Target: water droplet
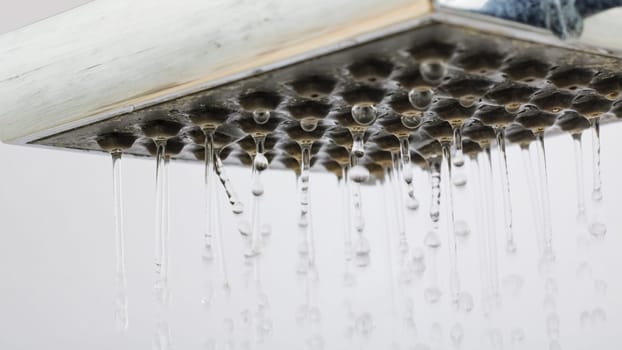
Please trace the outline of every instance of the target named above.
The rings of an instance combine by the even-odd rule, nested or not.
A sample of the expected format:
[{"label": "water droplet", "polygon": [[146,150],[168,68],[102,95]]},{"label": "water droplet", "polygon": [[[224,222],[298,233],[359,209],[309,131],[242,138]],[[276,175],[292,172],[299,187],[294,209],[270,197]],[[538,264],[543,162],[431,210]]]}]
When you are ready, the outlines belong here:
[{"label": "water droplet", "polygon": [[300,121],[300,125],[303,130],[307,132],[311,132],[313,131],[317,128],[318,124],[318,120],[315,118],[304,118]]},{"label": "water droplet", "polygon": [[355,245],[355,261],[357,266],[362,267],[367,267],[370,263],[370,253],[371,249],[370,245],[368,241],[365,237],[361,235],[357,241]]},{"label": "water droplet", "polygon": [[470,234],[470,230],[467,222],[463,220],[456,220],[454,226],[454,234],[457,236],[461,237],[465,237],[469,235]]},{"label": "water droplet", "polygon": [[522,343],[525,338],[525,334],[523,329],[521,328],[516,328],[511,331],[511,338],[513,343]]},{"label": "water droplet", "polygon": [[[467,176],[462,172],[457,172],[453,177],[453,184],[457,187],[462,187],[466,185],[468,180]],[[457,166],[455,163],[453,164]]]},{"label": "water droplet", "polygon": [[262,196],[264,192],[264,187],[262,183],[257,181],[253,183],[252,190],[252,194],[257,197]]},{"label": "water droplet", "polygon": [[370,313],[366,312],[364,312],[358,317],[357,318],[355,322],[355,328],[358,333],[364,336],[369,336],[373,330],[374,328],[372,317]]},{"label": "water droplet", "polygon": [[466,313],[467,313],[471,312],[474,306],[474,302],[473,298],[471,294],[467,292],[462,292],[460,295],[458,303],[460,310]]},{"label": "water droplet", "polygon": [[356,183],[360,183],[364,182],[368,180],[370,175],[369,170],[365,167],[361,165],[355,165],[350,171],[350,179]]},{"label": "water droplet", "polygon": [[464,330],[461,324],[457,323],[452,326],[452,327],[450,331],[450,337],[455,348],[456,347],[460,347],[461,344],[464,336]]},{"label": "water droplet", "polygon": [[418,111],[413,111],[415,112],[407,112],[401,115],[401,121],[402,123],[406,128],[413,129],[417,128],[421,123],[422,119],[422,113]]},{"label": "water droplet", "polygon": [[559,332],[560,322],[559,317],[556,313],[552,313],[547,316],[546,320],[547,334],[552,338],[558,338],[560,330]]},{"label": "water droplet", "polygon": [[606,235],[607,229],[606,225],[600,222],[596,221],[589,224],[589,231],[592,236],[599,239],[603,238]]},{"label": "water droplet", "polygon": [[234,214],[239,214],[243,213],[244,209],[244,207],[243,203],[238,201],[239,202],[235,202],[232,206],[232,210]]},{"label": "water droplet", "polygon": [[214,255],[213,246],[211,245],[205,244],[203,250],[202,257],[205,262],[211,263],[214,259]]},{"label": "water droplet", "polygon": [[241,235],[246,237],[250,236],[251,232],[251,227],[249,222],[245,220],[243,220],[239,222],[237,226],[238,230]]},{"label": "water droplet", "polygon": [[424,297],[427,302],[432,304],[436,303],[440,300],[442,293],[438,287],[429,287],[424,290]]},{"label": "water droplet", "polygon": [[597,295],[601,296],[605,296],[607,293],[607,287],[608,289],[607,283],[603,280],[602,280],[599,279],[594,281],[594,288]]},{"label": "water droplet", "polygon": [[594,309],[593,309],[591,313],[591,318],[592,322],[596,327],[605,323],[607,318],[605,312],[602,308],[598,307]]},{"label": "water droplet", "polygon": [[407,209],[412,210],[416,210],[419,208],[420,204],[416,197],[412,196],[408,196],[406,199],[406,205]]},{"label": "water droplet", "polygon": [[352,106],[351,114],[353,118],[357,123],[361,125],[366,126],[370,125],[374,123],[377,117],[377,113],[376,109],[374,105],[369,103],[359,103]]},{"label": "water droplet", "polygon": [[261,225],[260,230],[261,235],[265,237],[270,236],[272,233],[272,228],[270,224],[266,223]]},{"label": "water droplet", "polygon": [[269,110],[263,109],[258,109],[254,111],[253,112],[253,117],[254,121],[258,124],[264,124],[268,122],[271,114]]},{"label": "water droplet", "polygon": [[[413,107],[422,110],[427,108],[430,104],[432,100],[433,95],[433,91],[429,88],[425,87],[417,87],[409,90],[408,97],[409,101]],[[417,126],[421,122],[420,121],[413,128]],[[410,127],[409,126],[405,124],[406,127]]]},{"label": "water droplet", "polygon": [[444,64],[438,61],[427,61],[421,63],[419,67],[420,73],[424,80],[430,83],[438,83],[444,75],[446,70]]},{"label": "water droplet", "polygon": [[255,155],[253,163],[257,171],[261,171],[266,170],[269,164],[267,159],[263,153],[259,153]]},{"label": "water droplet", "polygon": [[433,248],[438,248],[441,246],[441,242],[437,232],[433,230],[427,233],[424,240],[424,244],[428,247]]}]

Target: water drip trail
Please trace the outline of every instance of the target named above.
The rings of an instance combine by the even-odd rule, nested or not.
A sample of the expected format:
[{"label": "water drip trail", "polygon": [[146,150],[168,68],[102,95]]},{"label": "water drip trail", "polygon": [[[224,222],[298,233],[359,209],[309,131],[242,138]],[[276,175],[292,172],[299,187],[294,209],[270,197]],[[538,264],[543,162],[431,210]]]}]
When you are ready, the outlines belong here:
[{"label": "water drip trail", "polygon": [[215,166],[214,159],[214,148],[213,139],[215,129],[204,129],[205,139],[205,143],[204,148],[205,152],[204,159],[204,174],[205,196],[205,224],[206,230],[204,236],[204,246],[203,259],[207,262],[211,262],[214,258],[213,244],[217,229],[217,225],[216,221],[218,218],[215,211],[216,203],[216,188],[214,185],[214,170]]},{"label": "water drip trail", "polygon": [[530,201],[530,206],[532,210],[533,223],[539,252],[542,254],[544,246],[544,239],[542,230],[541,205],[541,197],[538,191],[538,183],[534,169],[530,147],[529,145],[521,145],[521,151],[524,174],[528,190],[528,193]]},{"label": "water drip trail", "polygon": [[166,140],[155,140],[157,149],[156,154],[156,211],[155,234],[155,276],[154,289],[156,297],[156,301],[161,305],[165,305],[168,298],[168,270],[166,254],[167,253],[166,240],[166,234],[168,222],[167,217],[167,208],[166,179],[166,163],[165,159],[166,145]]},{"label": "water drip trail", "polygon": [[491,294],[491,288],[490,265],[488,251],[488,240],[486,220],[486,204],[483,199],[482,195],[483,191],[483,171],[476,157],[470,164],[470,176],[474,181],[474,186],[471,187],[473,202],[474,213],[476,220],[476,226],[479,233],[478,238],[478,253],[480,269],[480,278],[483,310],[485,314],[490,313],[488,299]]},{"label": "water drip trail", "polygon": [[439,230],[441,186],[441,162],[435,159],[429,162],[430,171],[431,201],[429,214],[432,226],[431,229],[427,234],[424,242],[428,249],[429,263],[428,274],[429,278],[428,285],[424,292],[425,299],[430,303],[435,303],[440,299],[441,293],[438,279],[437,262],[437,252],[440,245]]},{"label": "water drip trail", "polygon": [[111,152],[113,177],[113,194],[114,216],[115,238],[116,262],[116,301],[115,316],[117,328],[122,331],[127,331],[128,327],[128,310],[127,283],[125,263],[125,247],[122,190],[122,178],[121,163],[122,153],[119,149]]},{"label": "water drip trail", "polygon": [[264,145],[265,139],[265,135],[261,134],[253,137],[256,144],[256,148],[252,168],[251,182],[253,199],[252,205],[251,226],[250,249],[247,255],[250,256],[255,256],[260,254],[261,250],[261,201],[264,191],[264,187],[261,178],[261,173],[267,168],[268,164],[267,160],[264,154],[265,150]]},{"label": "water drip trail", "polygon": [[491,290],[490,301],[496,303],[499,296],[498,256],[497,253],[496,228],[494,217],[494,198],[491,184],[493,183],[492,169],[491,152],[489,144],[488,146],[484,147],[484,162],[485,168],[483,174],[484,175],[483,184],[490,184],[488,185],[483,185],[486,206],[487,228],[488,254],[490,273],[490,282]]},{"label": "water drip trail", "polygon": [[[398,314],[397,313],[396,296],[397,294],[396,279],[394,268],[393,255],[393,247],[392,232],[388,229],[385,233],[386,237],[385,241],[386,247],[386,258],[387,270],[386,274],[389,281],[389,290],[391,298],[391,310],[394,322],[397,318]],[[394,202],[389,200],[388,195],[391,191],[391,184],[390,180],[392,176],[389,168],[385,168],[384,172],[385,174],[385,181],[378,181],[379,187],[382,194],[382,205],[384,208],[384,220],[388,226],[391,219],[390,210],[392,209],[398,211],[403,209],[401,208],[395,208],[389,204]]]},{"label": "water drip trail", "polygon": [[154,288],[157,307],[157,314],[156,329],[153,342],[153,348],[157,350],[166,350],[171,348],[170,334],[167,317],[167,310],[169,298],[168,281],[168,244],[169,218],[168,191],[168,160],[166,156],[166,139],[156,139],[156,212],[155,277]]},{"label": "water drip trail", "polygon": [[603,199],[601,173],[601,162],[600,127],[600,121],[598,117],[590,120],[593,133],[592,137],[593,149],[593,154],[592,158],[593,164],[593,187],[592,194],[593,210],[592,219],[588,229],[594,237],[601,238],[606,234],[607,229],[604,223],[600,222],[599,218]]},{"label": "water drip trail", "polygon": [[308,266],[313,266],[315,261],[315,251],[311,220],[309,193],[309,187],[310,165],[312,143],[301,143],[301,169],[299,179],[300,211],[300,215],[298,225],[302,229],[304,238],[304,243],[307,249]]},{"label": "water drip trail", "polygon": [[399,250],[400,264],[403,268],[406,262],[406,258],[410,249],[408,239],[406,233],[406,229],[402,190],[401,192],[400,169],[398,155],[394,152],[392,155],[392,161],[393,167],[389,179],[394,194],[396,206],[395,211],[397,219],[397,228],[399,244]]},{"label": "water drip trail", "polygon": [[546,157],[543,132],[536,133],[537,145],[537,153],[539,173],[539,191],[541,195],[542,211],[542,229],[544,240],[544,249],[543,253],[547,255],[553,255],[553,250],[552,231],[551,222],[550,205],[549,198],[548,175]]},{"label": "water drip trail", "polygon": [[577,219],[582,220],[585,216],[585,202],[584,187],[583,164],[582,132],[572,134],[574,149],[575,177],[576,182],[577,202]]},{"label": "water drip trail", "polygon": [[342,174],[338,184],[340,189],[341,199],[341,210],[343,229],[344,251],[344,282],[347,286],[352,283],[353,276],[351,272],[351,268],[353,257],[353,253],[351,229],[350,195],[349,191],[348,166],[344,165],[342,168]]},{"label": "water drip trail", "polygon": [[368,241],[364,234],[365,225],[362,208],[361,187],[361,182],[366,181],[369,176],[368,170],[364,167],[358,164],[358,158],[353,152],[350,158],[350,163],[349,182],[351,190],[353,214],[353,222],[354,228],[357,234],[357,241],[355,244],[355,252],[354,250],[355,264],[359,267],[365,267],[369,265],[370,261],[370,251],[371,249]]},{"label": "water drip trail", "polygon": [[446,189],[448,197],[449,223],[451,228],[447,231],[448,233],[449,256],[450,260],[450,292],[452,296],[452,302],[456,307],[458,304],[460,293],[460,281],[458,269],[457,254],[458,256],[457,242],[455,234],[455,219],[454,212],[452,168],[451,151],[449,142],[442,145],[443,158],[447,168],[447,174]]},{"label": "water drip trail", "polygon": [[408,136],[404,136],[399,138],[400,146],[400,166],[401,170],[400,174],[407,187],[408,202],[406,205],[407,209],[416,210],[419,206],[419,202],[415,195],[415,191],[413,181],[414,176],[412,166],[410,155],[410,151],[409,142]]},{"label": "water drip trail", "polygon": [[231,180],[225,168],[219,155],[216,152],[215,156],[215,171],[221,183],[226,195],[232,210],[233,214],[243,214],[244,210],[244,205],[239,199],[237,193],[234,188]]},{"label": "water drip trail", "polygon": [[514,253],[516,250],[516,244],[514,236],[513,227],[511,196],[510,184],[508,171],[506,147],[505,136],[505,131],[503,127],[499,127],[495,129],[495,131],[497,144],[499,148],[501,181],[502,185],[502,193],[504,213],[504,219],[506,240],[506,244],[505,248],[507,253]]}]

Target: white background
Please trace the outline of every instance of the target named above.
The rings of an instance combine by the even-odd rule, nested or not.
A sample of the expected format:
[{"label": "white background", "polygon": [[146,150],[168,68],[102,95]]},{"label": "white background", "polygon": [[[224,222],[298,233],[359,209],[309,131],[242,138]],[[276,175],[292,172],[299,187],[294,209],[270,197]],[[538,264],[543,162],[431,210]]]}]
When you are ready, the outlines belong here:
[{"label": "white background", "polygon": [[[114,261],[110,160],[104,155],[85,154],[0,144],[0,349],[149,349],[155,320],[152,293],[154,165],[150,160],[128,159],[124,162],[127,262],[131,327],[126,335],[114,330]],[[457,320],[465,327],[464,349],[479,349],[484,331],[492,326],[481,314],[475,226],[470,238],[461,242],[460,266],[464,288],[475,294],[475,307],[470,315],[457,315],[447,308],[447,287],[440,306],[429,307],[421,296],[426,277],[403,290],[414,298],[417,331],[404,331],[401,322],[392,322],[384,237],[396,231],[393,224],[386,225],[380,191],[366,188],[363,193],[368,236],[372,244],[372,267],[356,272],[359,287],[351,291],[341,289],[342,259],[341,217],[336,183],[333,177],[314,173],[311,178],[315,231],[318,241],[318,264],[322,321],[318,331],[323,334],[326,349],[387,348],[388,339],[397,338],[403,347],[432,343],[432,323],[439,323],[443,348],[450,348],[449,329]],[[555,274],[558,284],[557,311],[560,317],[561,343],[564,349],[618,349],[622,343],[619,327],[622,322],[622,284],[618,272],[620,264],[622,187],[618,181],[622,173],[619,158],[621,124],[603,126],[603,177],[605,200],[602,216],[609,229],[604,242],[587,238],[591,276],[577,275],[578,258],[577,235],[586,235],[585,225],[575,220],[576,197],[572,145],[567,135],[547,139],[552,214],[557,261]],[[214,306],[208,311],[201,303],[205,278],[199,249],[203,227],[201,169],[198,164],[174,163],[171,168],[171,284],[172,292],[171,331],[175,349],[205,349],[208,338],[215,338],[219,345],[226,336],[222,323],[225,310],[230,310],[235,322],[233,338],[238,349],[247,335],[239,316],[250,300],[245,294],[242,237],[235,231],[233,215],[223,209],[227,254],[232,282],[232,298],[227,307],[219,293],[215,297]],[[265,221],[271,223],[273,233],[264,257],[263,278],[274,328],[261,349],[302,349],[311,332],[307,327],[296,324],[296,310],[304,302],[303,285],[296,277],[298,234],[296,223],[296,200],[294,177],[288,173],[268,172],[266,176]],[[510,330],[520,327],[525,331],[524,343],[514,344],[516,349],[544,349],[547,345],[542,281],[536,266],[535,236],[520,155],[516,147],[509,147],[509,159],[518,249],[517,257],[508,260],[502,252],[502,213],[498,190],[496,198],[501,280],[516,274],[525,282],[515,297],[507,284],[502,284],[503,306],[494,322],[502,331],[505,348],[512,348]],[[11,5],[11,12],[3,12],[0,32],[12,29],[81,3],[21,1],[21,7]],[[408,219],[410,241],[420,245],[427,227],[428,179],[422,172],[416,172],[417,189],[422,205],[418,213]],[[346,336],[349,321],[343,301],[351,300],[355,317],[369,311],[375,328],[369,338]],[[580,326],[580,312],[601,306],[608,316],[605,324]],[[239,192],[249,208],[248,170],[230,169]],[[473,217],[467,194],[457,190],[458,215]],[[591,177],[589,132],[584,139],[587,199]],[[443,248],[439,273],[445,286],[447,256]],[[594,280],[606,281],[608,291],[600,294],[594,289]]]}]

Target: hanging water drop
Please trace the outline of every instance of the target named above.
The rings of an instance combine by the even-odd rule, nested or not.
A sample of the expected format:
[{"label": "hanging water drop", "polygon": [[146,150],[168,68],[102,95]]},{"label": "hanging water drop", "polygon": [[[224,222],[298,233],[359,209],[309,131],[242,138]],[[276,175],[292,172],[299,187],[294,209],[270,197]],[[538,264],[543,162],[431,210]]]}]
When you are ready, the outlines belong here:
[{"label": "hanging water drop", "polygon": [[303,130],[307,132],[311,132],[317,129],[318,125],[318,119],[309,117],[308,118],[304,118],[300,121],[300,125]]},{"label": "hanging water drop", "polygon": [[[426,87],[417,87],[409,90],[408,97],[409,101],[414,108],[421,110],[426,109],[430,104],[432,100],[433,92],[430,88]],[[410,126],[404,124],[408,127]]]},{"label": "hanging water drop", "polygon": [[255,123],[260,124],[260,125],[265,124],[269,121],[271,114],[270,110],[264,109],[258,109],[254,111],[253,110],[252,116],[253,114],[253,119]]},{"label": "hanging water drop", "polygon": [[424,80],[428,82],[433,84],[438,83],[445,74],[446,69],[443,63],[439,61],[429,60],[431,61],[426,61],[421,63],[419,67],[420,73]]},{"label": "hanging water drop", "polygon": [[354,121],[360,125],[364,126],[368,126],[374,123],[377,117],[377,112],[376,108],[374,104],[368,103],[358,103],[354,105],[353,104],[351,112]]},{"label": "hanging water drop", "polygon": [[453,157],[453,164],[457,167],[462,167],[465,161],[463,152],[462,147],[462,125],[460,124],[452,123],[453,139],[453,145],[455,149],[455,153]]}]

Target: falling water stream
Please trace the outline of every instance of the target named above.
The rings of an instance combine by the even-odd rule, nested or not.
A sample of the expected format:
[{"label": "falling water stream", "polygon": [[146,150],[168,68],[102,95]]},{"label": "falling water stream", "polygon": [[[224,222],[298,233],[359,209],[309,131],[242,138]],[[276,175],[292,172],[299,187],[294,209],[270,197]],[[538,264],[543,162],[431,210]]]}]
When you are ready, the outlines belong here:
[{"label": "falling water stream", "polygon": [[584,189],[584,185],[583,166],[584,168],[583,159],[582,136],[582,132],[577,132],[572,135],[574,150],[575,176],[576,183],[577,205],[577,218],[582,221],[585,217],[586,212]]},{"label": "falling water stream", "polygon": [[128,312],[127,283],[125,263],[125,245],[123,211],[122,178],[121,164],[122,150],[115,150],[111,152],[113,176],[113,195],[114,215],[116,262],[116,283],[117,287],[116,298],[115,315],[117,326],[120,330],[126,331],[128,328]]},{"label": "falling water stream", "polygon": [[540,201],[542,204],[542,229],[544,241],[544,253],[553,256],[553,246],[550,207],[549,197],[548,176],[546,157],[543,132],[536,133],[538,166],[539,172],[539,192],[541,196]]},{"label": "falling water stream", "polygon": [[593,133],[592,134],[593,156],[592,155],[593,167],[593,188],[591,197],[593,204],[593,211],[591,221],[589,225],[589,230],[592,235],[596,237],[602,237],[607,233],[607,228],[605,224],[601,222],[599,217],[603,199],[601,173],[601,163],[600,128],[600,118],[594,118],[590,120]]},{"label": "falling water stream", "polygon": [[428,285],[424,291],[425,298],[427,302],[432,303],[438,302],[441,296],[441,291],[438,280],[437,261],[438,248],[440,247],[441,243],[438,231],[439,231],[441,187],[441,164],[440,160],[435,159],[429,161],[430,173],[431,195],[430,210],[429,214],[431,221],[431,230],[425,235],[424,243],[428,249],[429,264],[428,271]]},{"label": "falling water stream", "polygon": [[157,315],[156,328],[153,343],[153,348],[157,350],[166,350],[171,348],[170,329],[169,331],[168,316],[169,289],[168,282],[168,233],[169,229],[168,178],[168,163],[166,153],[167,139],[154,139],[156,146],[156,206],[155,263],[155,279],[154,286],[157,308]]},{"label": "falling water stream", "polygon": [[255,153],[253,158],[251,180],[251,190],[253,197],[251,216],[251,232],[249,252],[245,253],[249,256],[254,256],[260,254],[261,250],[261,200],[264,193],[264,187],[261,178],[261,174],[268,166],[268,161],[264,154],[265,150],[264,145],[266,136],[263,134],[252,135],[256,145]]},{"label": "falling water stream", "polygon": [[[344,286],[355,287],[358,278],[365,283],[367,273],[377,267],[372,264],[372,245],[377,237],[366,234],[361,186],[374,183],[382,206],[384,229],[380,238],[385,249],[374,250],[383,258],[378,260],[386,282],[386,305],[390,304],[391,326],[387,328],[394,339],[415,331],[416,299],[411,287],[418,288],[418,278],[423,276],[423,300],[436,310],[445,291],[456,313],[451,322],[432,321],[426,345],[431,349],[441,349],[448,340],[455,349],[462,348],[471,322],[467,316],[473,308],[473,297],[468,291],[471,276],[461,275],[462,257],[468,256],[466,240],[459,240],[454,210],[454,184],[455,156],[463,153],[469,156],[469,193],[475,221],[473,232],[477,241],[481,296],[481,309],[488,325],[485,338],[494,346],[501,348],[504,336],[494,322],[504,323],[503,328],[511,329],[508,344],[517,349],[524,337],[523,329],[503,320],[511,310],[501,303],[499,271],[506,269],[507,260],[499,260],[495,217],[496,211],[490,139],[477,142],[482,151],[474,152],[456,145],[462,142],[461,128],[452,126],[453,141],[448,133],[440,139],[441,154],[426,158],[430,181],[429,230],[423,238],[415,228],[409,237],[410,223],[420,219],[404,201],[416,202],[409,137],[398,137],[399,143],[381,149],[365,144],[367,132],[374,141],[376,129],[367,126],[377,116],[374,106],[353,106],[352,117],[360,126],[349,126],[353,141],[344,146],[348,154],[339,162],[322,154],[323,147],[343,147],[320,141],[317,153],[312,141],[297,141],[300,149],[297,178],[299,212],[297,225],[302,235],[298,253],[303,267],[296,270],[304,286],[304,299],[295,317],[304,319],[304,342],[310,350],[324,347],[324,331],[321,326],[319,270],[323,264],[317,260],[309,189],[312,157],[337,176],[343,222]],[[547,164],[543,131],[535,130],[535,150],[531,150],[529,142],[519,144],[538,245],[540,269],[544,289],[542,305],[547,340],[551,349],[560,349],[560,314],[551,218]],[[261,176],[269,164],[266,154],[266,132],[251,132],[255,147],[252,154],[251,186],[253,199],[247,252],[243,254],[252,276],[244,311],[248,329],[242,328],[248,339],[249,350],[265,346],[272,327],[268,297],[262,283],[262,263],[266,261],[267,240],[262,237],[262,197],[264,190]],[[227,303],[232,303],[221,219],[220,199],[224,193],[233,214],[238,215],[244,211],[224,167],[214,140],[215,128],[204,128],[205,230],[202,253],[207,269],[208,288],[205,299],[211,302],[214,280],[223,287]],[[155,296],[157,307],[153,349],[171,349],[169,322],[169,237],[170,233],[169,166],[174,147],[165,137],[153,137],[156,148]],[[128,325],[121,178],[121,150],[110,151],[112,157],[117,289],[115,311],[117,326],[125,331]],[[516,252],[510,193],[510,186],[504,128],[494,128],[498,150],[502,191],[506,252]],[[592,119],[594,149],[593,162],[593,218],[588,228],[592,238],[603,238],[606,229],[599,219],[598,207],[602,201],[602,186],[600,178],[600,148],[598,119]],[[582,132],[572,133],[577,197],[577,218],[584,218],[588,208],[584,196]],[[351,316],[357,345],[368,347],[374,326],[372,308],[365,305]],[[440,257],[441,237],[441,216],[448,227],[447,234],[449,277],[441,282],[439,276]],[[580,313],[581,323],[585,317],[601,322],[605,316],[601,306],[596,302]],[[234,342],[232,313],[223,315],[221,321],[229,333],[221,335],[231,347]],[[600,295],[607,286],[602,279],[589,280]],[[268,156],[283,157],[278,142]],[[357,296],[353,287],[346,297],[353,304]],[[415,242],[422,238],[425,248],[425,252]],[[441,215],[441,194],[446,211]],[[418,337],[412,344],[424,344]],[[391,344],[396,348],[402,345],[396,341]],[[515,302],[504,295],[503,301]],[[353,265],[362,268],[352,272]],[[413,141],[421,135],[412,134]],[[332,171],[327,165],[336,164]],[[463,254],[462,242],[466,242]]]},{"label": "falling water stream", "polygon": [[449,221],[450,227],[448,231],[449,258],[450,268],[450,291],[453,305],[457,307],[458,305],[460,294],[460,282],[457,257],[458,252],[455,231],[455,225],[453,193],[452,165],[450,143],[445,142],[441,144],[442,146],[443,159],[446,165],[447,171],[446,191],[448,198]]},{"label": "falling water stream", "polygon": [[505,136],[504,127],[499,127],[495,129],[496,138],[499,149],[501,170],[500,170],[502,187],[502,193],[504,213],[504,217],[506,241],[506,252],[513,253],[516,251],[516,244],[513,229],[512,208],[510,186],[507,160]]},{"label": "falling water stream", "polygon": [[[487,238],[488,257],[490,294],[489,297],[489,302],[491,306],[495,306],[498,302],[499,294],[499,283],[498,262],[497,245],[494,214],[494,199],[492,188],[489,186],[483,186],[485,199],[484,201],[486,209],[487,228],[486,232]],[[480,178],[483,183],[492,183],[492,167],[490,145],[485,145],[483,148],[483,155],[482,155],[484,167],[481,172],[481,177]]]}]

